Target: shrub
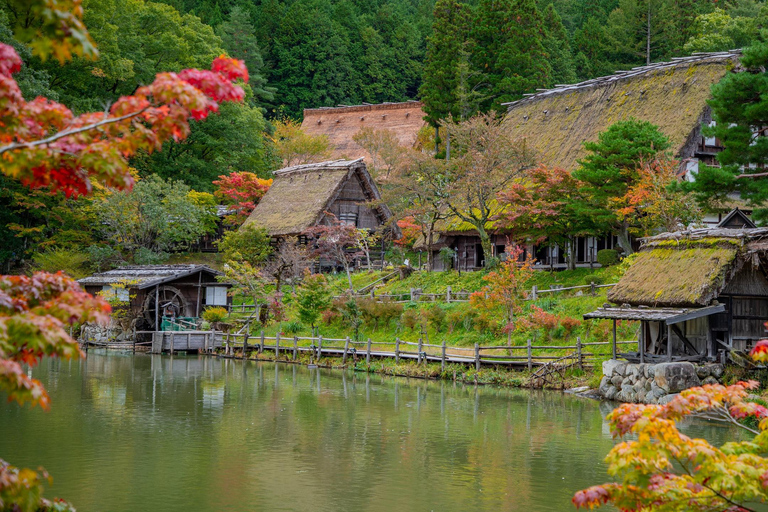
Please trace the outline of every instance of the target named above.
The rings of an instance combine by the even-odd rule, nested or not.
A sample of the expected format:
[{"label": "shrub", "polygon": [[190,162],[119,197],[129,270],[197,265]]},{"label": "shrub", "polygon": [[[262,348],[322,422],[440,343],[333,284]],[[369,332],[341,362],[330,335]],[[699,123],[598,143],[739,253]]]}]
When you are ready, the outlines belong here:
[{"label": "shrub", "polygon": [[58,271],[62,271],[66,274],[75,279],[79,279],[88,275],[89,259],[88,254],[80,251],[60,248],[56,248],[35,254],[32,258],[34,266],[43,271],[54,273]]},{"label": "shrub", "polygon": [[101,272],[112,268],[118,265],[123,261],[121,253],[117,250],[110,246],[91,245],[86,249],[92,269],[97,272]]},{"label": "shrub", "polygon": [[377,308],[380,320],[384,326],[388,326],[392,320],[398,318],[402,314],[404,309],[403,305],[394,302],[390,300],[387,300],[377,304]]},{"label": "shrub", "polygon": [[406,309],[401,316],[401,323],[403,327],[408,328],[411,332],[420,324],[420,315],[418,310],[414,309]]},{"label": "shrub", "polygon": [[449,333],[452,334],[457,326],[464,323],[467,316],[462,308],[454,308],[447,312],[446,321]]},{"label": "shrub", "polygon": [[168,260],[170,254],[163,252],[154,252],[151,250],[144,247],[140,247],[133,253],[133,262],[137,265],[148,265],[161,264]]},{"label": "shrub", "polygon": [[295,334],[299,332],[303,329],[303,325],[298,321],[290,321],[283,324],[282,329],[283,332],[289,334]]},{"label": "shrub", "polygon": [[616,250],[608,249],[604,249],[597,252],[597,260],[599,264],[603,267],[608,267],[617,264],[619,260],[618,253]]},{"label": "shrub", "polygon": [[228,315],[226,308],[222,307],[211,307],[204,310],[202,314],[202,318],[207,322],[211,324],[224,321],[224,320]]},{"label": "shrub", "polygon": [[600,274],[593,274],[585,276],[582,284],[589,285],[593,283],[596,285],[600,285],[605,283],[605,277]]},{"label": "shrub", "polygon": [[425,316],[430,325],[434,328],[436,332],[441,332],[445,324],[446,318],[446,311],[440,306],[435,304],[429,308],[425,312]]},{"label": "shrub", "polygon": [[341,316],[337,309],[326,309],[321,314],[321,318],[322,322],[329,326],[337,319]]}]

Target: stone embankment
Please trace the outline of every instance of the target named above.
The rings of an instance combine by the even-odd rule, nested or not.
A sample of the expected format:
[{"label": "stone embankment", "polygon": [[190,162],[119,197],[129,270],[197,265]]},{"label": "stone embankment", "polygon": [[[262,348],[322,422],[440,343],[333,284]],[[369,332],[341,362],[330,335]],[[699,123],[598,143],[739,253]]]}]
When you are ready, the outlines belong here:
[{"label": "stone embankment", "polygon": [[724,369],[722,365],[716,364],[695,365],[689,362],[679,362],[648,364],[634,364],[611,359],[603,363],[603,377],[599,389],[601,395],[604,399],[632,403],[644,403],[649,404],[666,403],[676,394],[686,389],[706,384],[718,383],[723,374]]}]

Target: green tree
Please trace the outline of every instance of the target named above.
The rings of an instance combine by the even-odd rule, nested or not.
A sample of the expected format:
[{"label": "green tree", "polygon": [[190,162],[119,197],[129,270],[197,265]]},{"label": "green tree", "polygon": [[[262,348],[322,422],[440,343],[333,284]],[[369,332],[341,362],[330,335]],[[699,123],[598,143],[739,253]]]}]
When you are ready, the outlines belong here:
[{"label": "green tree", "polygon": [[732,17],[725,11],[718,8],[712,12],[698,16],[694,21],[690,37],[684,46],[685,53],[720,51],[724,51],[747,46],[757,37],[761,20],[756,17],[746,17],[740,16]]},{"label": "green tree", "polygon": [[224,261],[246,262],[255,267],[264,263],[270,256],[274,252],[270,244],[271,238],[264,228],[258,227],[253,224],[248,224],[239,228],[238,230],[228,231],[218,243],[218,247],[223,256]]},{"label": "green tree", "polygon": [[558,13],[551,3],[544,11],[543,16],[543,26],[545,30],[546,36],[543,41],[543,45],[547,53],[552,72],[549,85],[574,83],[577,79],[573,57],[570,44],[570,40],[567,32]]},{"label": "green tree", "polygon": [[754,129],[768,125],[768,99],[764,96],[768,87],[768,74],[765,70],[768,65],[768,43],[760,42],[744,50],[741,62],[746,72],[728,74],[717,84],[712,87],[713,98],[709,101],[716,126],[705,129],[706,134],[719,138],[725,149],[716,156],[721,167],[712,167],[700,165],[694,182],[684,186],[694,192],[699,203],[706,207],[716,207],[729,199],[729,195],[738,194],[754,209],[753,216],[759,222],[764,223],[768,218],[768,180],[762,168],[768,161],[768,139]]},{"label": "green tree", "polygon": [[579,79],[586,79],[609,74],[615,71],[614,64],[610,61],[609,50],[610,45],[604,24],[597,17],[589,17],[581,28],[576,30],[573,37],[573,50],[576,54],[575,61],[576,71]]},{"label": "green tree", "polygon": [[472,88],[486,87],[489,92],[489,99],[483,102],[482,111],[494,109],[500,112],[504,110],[501,103],[518,99],[525,93],[531,92],[550,83],[552,71],[543,42],[545,35],[542,19],[534,0],[480,0],[471,32],[473,42],[472,53],[473,68],[480,73],[472,79]]},{"label": "green tree", "polygon": [[613,50],[614,59],[622,63],[649,64],[654,61],[664,60],[669,57],[677,44],[678,33],[674,24],[673,3],[669,0],[619,0],[619,5],[610,15],[607,22],[607,30]]},{"label": "green tree", "polygon": [[329,308],[331,304],[332,296],[327,280],[323,274],[312,274],[307,270],[304,275],[302,282],[297,291],[295,301],[296,306],[300,321],[312,327],[313,337],[316,333],[316,324],[322,312]]},{"label": "green tree", "polygon": [[579,168],[573,173],[574,177],[584,183],[582,190],[586,196],[586,201],[582,206],[584,212],[603,230],[615,230],[618,236],[619,243],[626,255],[632,253],[629,235],[631,219],[618,213],[616,202],[627,195],[629,188],[636,184],[640,178],[640,168],[670,147],[669,139],[654,125],[646,121],[641,121],[631,118],[616,123],[600,134],[597,142],[587,142],[583,145],[589,153],[585,158],[579,161]]}]

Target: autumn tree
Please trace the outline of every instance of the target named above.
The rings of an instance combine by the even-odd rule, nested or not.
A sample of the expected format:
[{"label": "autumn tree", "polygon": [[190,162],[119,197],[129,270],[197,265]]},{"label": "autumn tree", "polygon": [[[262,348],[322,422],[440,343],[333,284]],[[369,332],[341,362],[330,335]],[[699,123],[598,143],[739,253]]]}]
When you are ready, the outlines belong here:
[{"label": "autumn tree", "polygon": [[225,233],[221,240],[217,242],[218,249],[222,254],[224,261],[228,262],[233,261],[249,263],[255,267],[259,267],[264,264],[273,253],[273,249],[271,245],[271,238],[266,229],[251,223],[241,227],[236,230],[232,230]]},{"label": "autumn tree", "polygon": [[245,221],[272,184],[273,179],[263,179],[254,173],[246,172],[234,172],[228,175],[222,175],[212,184],[217,187],[214,194],[223,204],[231,206],[235,212],[227,217],[227,221],[238,226]]},{"label": "autumn tree", "polygon": [[339,221],[333,214],[325,213],[330,224],[321,224],[306,230],[304,234],[308,237],[313,247],[312,255],[316,258],[325,259],[342,266],[346,273],[348,281],[350,295],[354,293],[351,275],[353,263],[358,254],[356,249],[358,242],[358,230],[352,225]]},{"label": "autumn tree", "polygon": [[302,322],[311,326],[313,337],[316,333],[316,325],[321,313],[330,307],[332,300],[332,295],[327,280],[323,274],[311,274],[309,270],[305,270],[304,277],[295,296],[295,302],[299,318]]},{"label": "autumn tree", "polygon": [[262,264],[262,272],[266,275],[270,276],[274,284],[276,294],[281,294],[281,286],[289,279],[294,288],[296,283],[300,280],[303,275],[305,270],[310,266],[311,260],[309,256],[309,250],[305,244],[300,244],[296,237],[286,237],[279,240],[276,246],[268,259]]},{"label": "autumn tree", "polygon": [[273,123],[275,128],[272,139],[280,159],[285,167],[323,161],[330,158],[330,143],[326,135],[317,136],[308,134],[301,129],[301,124],[291,119],[283,119]]},{"label": "autumn tree", "polygon": [[530,242],[540,243],[545,241],[559,246],[567,254],[568,268],[575,269],[575,244],[577,237],[594,234],[596,227],[580,206],[583,200],[582,184],[564,169],[541,166],[528,172],[526,178],[513,183],[505,190],[499,193],[498,200],[501,212],[495,218],[499,226],[511,231],[510,237],[521,243]]},{"label": "autumn tree", "polygon": [[663,154],[671,146],[668,137],[661,132],[658,127],[648,122],[631,118],[614,124],[606,130],[600,133],[596,142],[585,142],[584,146],[588,153],[586,157],[579,161],[579,168],[574,171],[573,176],[583,183],[582,190],[587,198],[581,206],[589,217],[604,231],[614,230],[618,237],[618,241],[625,254],[631,254],[633,250],[629,238],[632,219],[621,214],[616,207],[616,201],[626,196],[630,188],[639,182],[640,170],[644,162],[648,162]]},{"label": "autumn tree", "polygon": [[514,138],[504,124],[503,120],[495,118],[492,114],[483,114],[449,127],[455,144],[456,155],[446,166],[445,187],[440,194],[445,205],[452,215],[469,224],[477,231],[485,256],[486,267],[490,263],[493,254],[489,229],[491,220],[500,210],[495,196],[514,180],[522,176],[532,165],[532,156],[523,142]]},{"label": "autumn tree", "polygon": [[[90,193],[94,181],[118,188],[129,187],[134,183],[126,160],[139,149],[156,150],[168,139],[183,139],[189,132],[189,119],[201,120],[218,108],[221,101],[240,101],[245,93],[231,82],[238,79],[248,80],[243,64],[223,57],[215,59],[210,71],[192,69],[158,75],[152,83],[138,88],[132,96],[122,97],[104,111],[75,115],[63,105],[42,97],[26,102],[13,76],[22,67],[21,59],[11,46],[0,44],[0,157],[3,161],[0,172],[30,187],[46,187],[70,196]],[[21,364],[34,365],[45,356],[76,358],[83,355],[66,330],[77,322],[106,322],[110,307],[106,303],[83,292],[77,283],[62,274],[37,273],[32,276],[0,276],[0,389],[19,404],[30,403],[47,407],[49,399],[41,383],[29,377]],[[31,42],[37,56],[65,61],[75,54],[96,57],[98,53],[82,21],[82,8],[78,0],[51,2],[40,0],[14,1],[13,6],[24,10],[40,21],[30,26],[17,19],[16,32]],[[74,510],[69,504],[58,501],[52,503],[42,497],[44,474],[24,469],[19,470],[0,460],[0,482],[3,507],[21,510]]]},{"label": "autumn tree", "polygon": [[355,142],[369,153],[371,158],[370,164],[368,168],[371,172],[374,178],[380,178],[388,180],[392,171],[397,167],[406,149],[401,146],[396,134],[390,130],[376,130],[369,127],[365,127],[360,130],[352,137]]},{"label": "autumn tree", "polygon": [[509,244],[505,252],[505,258],[494,271],[490,272],[481,279],[487,283],[480,291],[473,293],[470,297],[470,304],[474,307],[487,310],[497,308],[503,311],[505,323],[504,330],[508,336],[508,343],[511,344],[511,333],[514,329],[514,319],[522,313],[523,302],[526,297],[526,286],[534,274],[533,266],[534,260],[530,254],[523,258],[524,250],[520,247]]}]

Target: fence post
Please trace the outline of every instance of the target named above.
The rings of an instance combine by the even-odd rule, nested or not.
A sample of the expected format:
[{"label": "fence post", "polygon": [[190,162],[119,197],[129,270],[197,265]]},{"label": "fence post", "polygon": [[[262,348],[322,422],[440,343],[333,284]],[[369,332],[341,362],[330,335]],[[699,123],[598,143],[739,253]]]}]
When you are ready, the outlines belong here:
[{"label": "fence post", "polygon": [[293,348],[293,361],[295,361],[297,360],[298,350],[298,340],[297,336],[294,336],[293,343],[294,341]]},{"label": "fence post", "polygon": [[527,361],[528,369],[531,370],[532,368],[532,346],[531,339],[527,339]]},{"label": "fence post", "polygon": [[581,370],[583,370],[582,346],[581,338],[577,336],[577,346],[576,344],[577,352],[577,359],[578,365]]},{"label": "fence post", "polygon": [[318,360],[321,358],[322,354],[322,339],[323,341],[322,335],[320,335],[318,337],[318,341],[317,358]]},{"label": "fence post", "polygon": [[375,299],[375,290],[373,289],[371,289],[370,294],[371,299]]},{"label": "fence post", "polygon": [[258,350],[258,352],[260,355],[263,351],[265,340],[265,335],[264,330],[261,330],[260,337],[260,342]]},{"label": "fence post", "polygon": [[396,363],[399,362],[399,358],[400,342],[399,338],[396,338],[395,347],[395,361]]},{"label": "fence post", "polygon": [[535,285],[533,285],[531,291],[531,299],[533,300],[537,300],[538,296],[537,297],[538,287]]},{"label": "fence post", "polygon": [[414,288],[410,288],[410,301],[414,301]]},{"label": "fence post", "polygon": [[276,332],[275,341],[276,345],[275,346],[275,359],[278,360],[279,358],[279,351],[280,335],[280,331]]},{"label": "fence post", "polygon": [[476,371],[480,371],[480,353],[479,344],[475,343],[474,347],[475,353],[475,365]]},{"label": "fence post", "polygon": [[422,361],[422,351],[423,339],[421,336],[418,340],[417,357],[417,364],[420,364]]},{"label": "fence post", "polygon": [[350,337],[346,337],[343,355],[342,364],[346,364],[347,357],[347,353],[349,348],[350,341]]},{"label": "fence post", "polygon": [[248,330],[246,329],[244,333],[243,348],[243,353],[242,358],[245,359],[247,358],[248,338]]},{"label": "fence post", "polygon": [[596,296],[596,286],[594,282],[595,281],[591,281],[590,286],[590,290],[591,294],[593,297]]},{"label": "fence post", "polygon": [[370,365],[371,350],[371,338],[368,338],[367,341],[366,361],[366,365]]},{"label": "fence post", "polygon": [[451,301],[452,290],[450,285],[449,284],[446,288],[446,302],[448,303],[452,302]]},{"label": "fence post", "polygon": [[443,340],[441,350],[441,371],[445,371],[446,359],[446,344],[445,340]]}]

